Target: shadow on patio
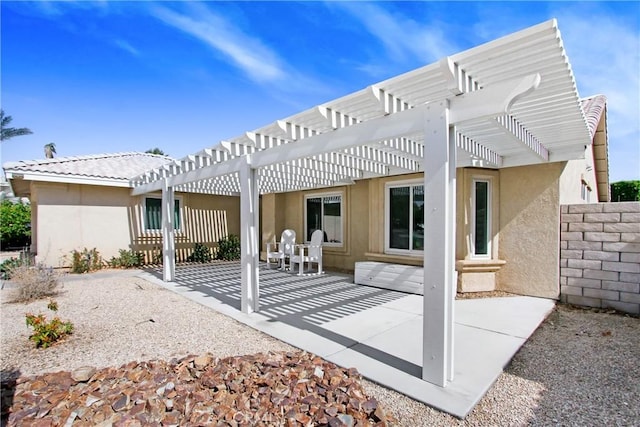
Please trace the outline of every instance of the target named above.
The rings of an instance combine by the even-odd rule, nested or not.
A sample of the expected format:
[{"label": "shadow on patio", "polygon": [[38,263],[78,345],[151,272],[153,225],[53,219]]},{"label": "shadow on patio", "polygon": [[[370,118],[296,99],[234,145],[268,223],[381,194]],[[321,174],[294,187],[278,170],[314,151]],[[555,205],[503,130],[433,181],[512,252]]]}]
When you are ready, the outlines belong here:
[{"label": "shadow on patio", "polygon": [[521,296],[459,300],[454,302],[454,379],[443,388],[421,379],[423,347],[423,296],[353,284],[352,276],[331,274],[301,277],[260,265],[260,311],[252,314],[241,313],[240,263],[236,262],[215,262],[210,264],[177,266],[175,282],[163,282],[161,269],[146,270],[142,277],[276,338],[344,367],[355,367],[368,379],[398,391],[424,403],[463,418],[488,390],[514,355],[554,306],[553,300]]},{"label": "shadow on patio", "polygon": [[[260,309],[259,314],[267,318],[269,322],[280,322],[301,330],[305,330],[336,343],[343,348],[349,348],[420,379],[421,366],[361,342],[357,337],[342,335],[334,325],[337,321],[406,297],[404,293],[353,284],[353,276],[338,274],[308,275],[302,276],[280,271],[274,267],[270,268],[261,263],[259,272],[260,282]],[[215,299],[239,312],[241,308],[240,264],[236,262],[216,262],[209,264],[176,266],[176,285]],[[163,275],[161,269],[149,269],[148,273],[161,280]]]}]

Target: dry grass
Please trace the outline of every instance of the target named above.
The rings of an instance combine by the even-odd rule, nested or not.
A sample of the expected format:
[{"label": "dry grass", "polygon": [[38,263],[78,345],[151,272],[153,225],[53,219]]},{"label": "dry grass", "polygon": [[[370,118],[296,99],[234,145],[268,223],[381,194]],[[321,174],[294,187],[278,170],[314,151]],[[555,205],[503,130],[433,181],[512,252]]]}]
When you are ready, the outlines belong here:
[{"label": "dry grass", "polygon": [[27,302],[42,298],[53,296],[57,294],[59,287],[58,275],[53,269],[42,264],[38,264],[34,266],[29,266],[23,265],[16,267],[11,270],[11,281],[17,285],[17,288],[13,298],[13,302]]}]

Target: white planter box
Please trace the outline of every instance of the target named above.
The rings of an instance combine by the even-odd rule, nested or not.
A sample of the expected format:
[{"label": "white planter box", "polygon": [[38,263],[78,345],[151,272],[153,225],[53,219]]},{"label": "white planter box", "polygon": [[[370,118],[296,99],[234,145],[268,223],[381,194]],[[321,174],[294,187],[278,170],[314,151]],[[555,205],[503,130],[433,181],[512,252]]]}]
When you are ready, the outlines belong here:
[{"label": "white planter box", "polygon": [[354,283],[359,284],[392,290],[422,295],[424,291],[424,269],[421,267],[386,263],[371,261],[355,262]]}]

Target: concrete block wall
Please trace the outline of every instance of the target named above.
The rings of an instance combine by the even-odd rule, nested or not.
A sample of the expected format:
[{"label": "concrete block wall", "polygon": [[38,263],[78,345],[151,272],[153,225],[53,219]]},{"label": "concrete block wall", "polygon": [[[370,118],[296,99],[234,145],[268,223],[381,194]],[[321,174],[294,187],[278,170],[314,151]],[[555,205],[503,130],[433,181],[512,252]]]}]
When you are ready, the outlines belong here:
[{"label": "concrete block wall", "polygon": [[610,308],[633,314],[640,314],[640,202],[623,202],[615,203],[561,205],[560,290],[561,301],[577,305],[602,308]]}]

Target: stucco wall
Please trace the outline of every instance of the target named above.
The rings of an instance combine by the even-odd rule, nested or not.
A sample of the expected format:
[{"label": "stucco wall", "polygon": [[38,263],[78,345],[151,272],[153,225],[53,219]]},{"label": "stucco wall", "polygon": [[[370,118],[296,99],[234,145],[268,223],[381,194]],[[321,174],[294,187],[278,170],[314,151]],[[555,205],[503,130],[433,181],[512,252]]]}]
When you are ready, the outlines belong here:
[{"label": "stucco wall", "polygon": [[[585,159],[567,161],[560,179],[560,204],[566,204],[596,203],[599,199],[597,180],[594,166],[592,149],[585,150]],[[583,180],[588,185],[591,190],[589,200],[582,199],[581,189]]]},{"label": "stucco wall", "polygon": [[559,233],[560,207],[559,180],[564,168],[565,164],[560,162],[548,164],[502,169],[500,173],[500,215],[499,258],[507,262],[497,274],[498,289],[519,294],[551,298],[558,298],[559,294],[558,280],[559,276],[558,260],[559,256]]},{"label": "stucco wall", "polygon": [[[152,261],[162,249],[162,239],[160,231],[144,231],[143,212],[144,196],[131,197],[129,188],[53,183],[32,183],[32,193],[33,207],[36,213],[32,250],[37,251],[37,260],[51,266],[60,267],[69,265],[71,251],[96,248],[105,261],[117,255],[120,249],[131,249],[145,253],[148,261]],[[230,234],[239,234],[239,197],[177,193],[175,197],[181,200],[181,229],[176,232],[176,245],[178,261],[189,255],[196,242],[215,248],[219,239]],[[152,196],[160,197],[159,193]]]},{"label": "stucco wall", "polygon": [[103,187],[73,184],[45,183],[33,183],[32,194],[36,200],[37,219],[36,248],[38,261],[56,267],[68,265],[71,251],[96,248],[106,259],[116,254],[120,248],[127,248],[130,240],[128,214],[131,201],[128,188]]}]

